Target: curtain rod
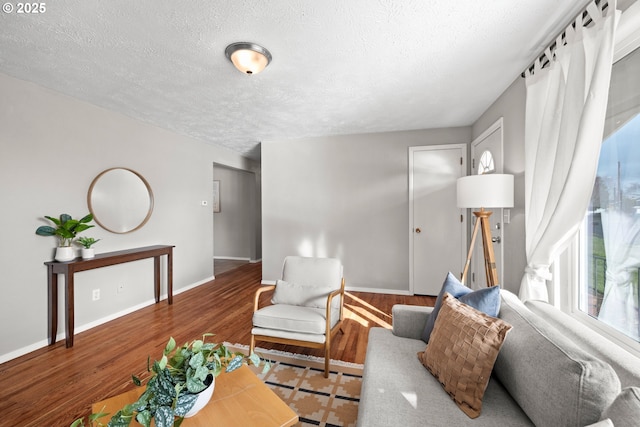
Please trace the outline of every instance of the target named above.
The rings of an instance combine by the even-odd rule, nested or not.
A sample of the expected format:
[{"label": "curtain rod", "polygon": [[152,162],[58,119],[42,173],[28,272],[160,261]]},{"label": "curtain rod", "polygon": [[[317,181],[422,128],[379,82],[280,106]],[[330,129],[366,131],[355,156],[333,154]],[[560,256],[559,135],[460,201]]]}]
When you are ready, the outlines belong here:
[{"label": "curtain rod", "polygon": [[[541,69],[545,68],[550,63],[553,58],[548,58],[546,53],[547,49],[551,52],[552,56],[557,48],[557,42],[560,37],[563,46],[567,44],[566,39],[566,32],[569,25],[575,29],[577,18],[581,15],[583,20],[589,18],[583,22],[583,27],[586,27],[594,21],[590,16],[587,10],[590,3],[586,7],[581,14],[579,14],[567,25],[563,31],[554,38],[552,43],[545,49],[542,52],[537,58],[540,62],[542,64]],[[527,70],[532,73],[534,72],[536,60],[534,60],[531,65],[526,68],[521,74],[521,78],[525,78]],[[608,7],[608,1],[605,1],[601,8],[599,10],[604,14]],[[600,7],[601,0],[594,0],[593,2],[596,6]]]}]

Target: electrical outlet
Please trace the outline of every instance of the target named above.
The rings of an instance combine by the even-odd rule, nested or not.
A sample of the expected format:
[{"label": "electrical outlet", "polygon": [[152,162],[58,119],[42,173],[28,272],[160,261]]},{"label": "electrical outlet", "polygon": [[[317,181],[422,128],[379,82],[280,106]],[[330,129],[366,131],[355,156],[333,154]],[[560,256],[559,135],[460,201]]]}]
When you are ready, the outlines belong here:
[{"label": "electrical outlet", "polygon": [[92,292],[92,300],[94,301],[98,301],[100,298],[100,289],[94,289]]},{"label": "electrical outlet", "polygon": [[123,283],[119,283],[121,284],[118,284],[117,288],[117,292],[118,294],[123,293],[125,289],[125,284]]}]

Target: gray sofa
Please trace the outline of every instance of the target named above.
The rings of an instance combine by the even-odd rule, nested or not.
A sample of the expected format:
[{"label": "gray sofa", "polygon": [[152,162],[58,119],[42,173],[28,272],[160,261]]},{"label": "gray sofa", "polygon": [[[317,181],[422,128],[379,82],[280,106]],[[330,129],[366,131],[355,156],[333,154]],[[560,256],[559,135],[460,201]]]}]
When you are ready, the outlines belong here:
[{"label": "gray sofa", "polygon": [[357,422],[360,427],[417,426],[554,426],[586,426],[602,421],[601,425],[620,427],[640,425],[640,359],[604,339],[566,314],[545,303],[529,301],[525,306],[514,294],[503,290],[499,317],[513,326],[500,351],[484,396],[481,416],[472,420],[460,410],[438,382],[420,363],[416,355],[427,347],[420,337],[432,308],[419,306],[397,305],[393,307],[393,329],[371,328],[369,336]]}]

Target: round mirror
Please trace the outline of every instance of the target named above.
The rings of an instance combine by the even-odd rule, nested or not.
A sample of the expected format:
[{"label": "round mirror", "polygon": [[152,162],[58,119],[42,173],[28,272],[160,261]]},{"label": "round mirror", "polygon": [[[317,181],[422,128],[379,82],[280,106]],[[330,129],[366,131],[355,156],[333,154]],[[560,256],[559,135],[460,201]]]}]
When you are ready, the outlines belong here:
[{"label": "round mirror", "polygon": [[147,222],[151,215],[154,203],[153,194],[148,182],[139,174],[131,169],[123,168],[111,168],[100,173],[92,182],[88,192],[87,199],[89,210],[93,215],[95,222],[108,231],[121,234],[131,232],[140,228]]}]

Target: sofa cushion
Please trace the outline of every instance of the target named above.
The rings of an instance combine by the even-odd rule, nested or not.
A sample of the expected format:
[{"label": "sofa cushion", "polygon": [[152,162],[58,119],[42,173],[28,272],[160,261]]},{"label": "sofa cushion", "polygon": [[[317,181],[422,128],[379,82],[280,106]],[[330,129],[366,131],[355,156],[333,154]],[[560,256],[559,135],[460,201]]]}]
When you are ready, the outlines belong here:
[{"label": "sofa cushion", "polygon": [[[255,312],[253,316],[253,323],[254,327],[310,334],[324,334],[326,330],[326,309],[313,308],[281,304],[276,305],[269,305]],[[339,319],[339,310],[332,309],[331,327],[333,327]]]},{"label": "sofa cushion", "polygon": [[[326,308],[328,295],[336,289],[328,286],[309,286],[295,283],[291,283],[283,280],[277,280],[275,290],[271,302],[274,304],[284,304],[308,307],[321,308]],[[332,307],[338,307],[340,302],[340,297],[334,297],[332,301]]]},{"label": "sofa cushion", "polygon": [[502,386],[495,378],[491,378],[484,395],[482,413],[477,419],[471,419],[459,409],[447,393],[443,392],[441,384],[423,367],[416,356],[417,352],[425,349],[423,340],[400,337],[393,334],[391,330],[374,326],[369,331],[360,402],[358,406],[357,427],[418,426],[461,426],[486,427],[507,426],[511,427],[524,426],[534,426]]},{"label": "sofa cushion", "polygon": [[467,304],[493,317],[497,317],[500,306],[500,291],[499,287],[490,287],[474,291],[464,285],[449,271],[446,277],[440,292],[438,296],[432,313],[427,321],[422,337],[423,341],[428,342],[438,315],[444,294],[447,293]]},{"label": "sofa cushion", "polygon": [[300,284],[306,286],[331,286],[334,290],[340,288],[343,275],[343,268],[340,260],[335,258],[323,258],[292,256],[286,256],[283,264],[282,279],[288,282]]},{"label": "sofa cushion", "polygon": [[576,345],[592,355],[609,364],[617,374],[622,388],[640,385],[640,363],[638,357],[632,354],[620,346],[613,343],[568,314],[545,302],[532,300],[525,302],[525,306],[534,313],[539,315],[544,321],[561,330],[564,336],[569,337]]},{"label": "sofa cushion", "polygon": [[505,341],[494,366],[494,374],[535,424],[542,426],[583,426],[595,423],[599,420],[602,413],[611,403],[620,391],[620,381],[611,366],[582,350],[555,328],[533,313],[512,293],[503,290],[499,317],[513,326],[509,339]]},{"label": "sofa cushion", "polygon": [[499,319],[487,315],[457,300],[450,293],[445,293],[439,315],[425,351],[417,354],[421,362],[440,382],[462,411],[471,418],[477,418],[480,414],[482,406],[482,399],[486,389],[496,357],[511,326]]},{"label": "sofa cushion", "polygon": [[640,422],[640,388],[636,387],[629,387],[622,390],[622,391],[608,408],[604,412],[602,416],[603,419],[610,419],[614,425],[619,427],[629,425]]}]

